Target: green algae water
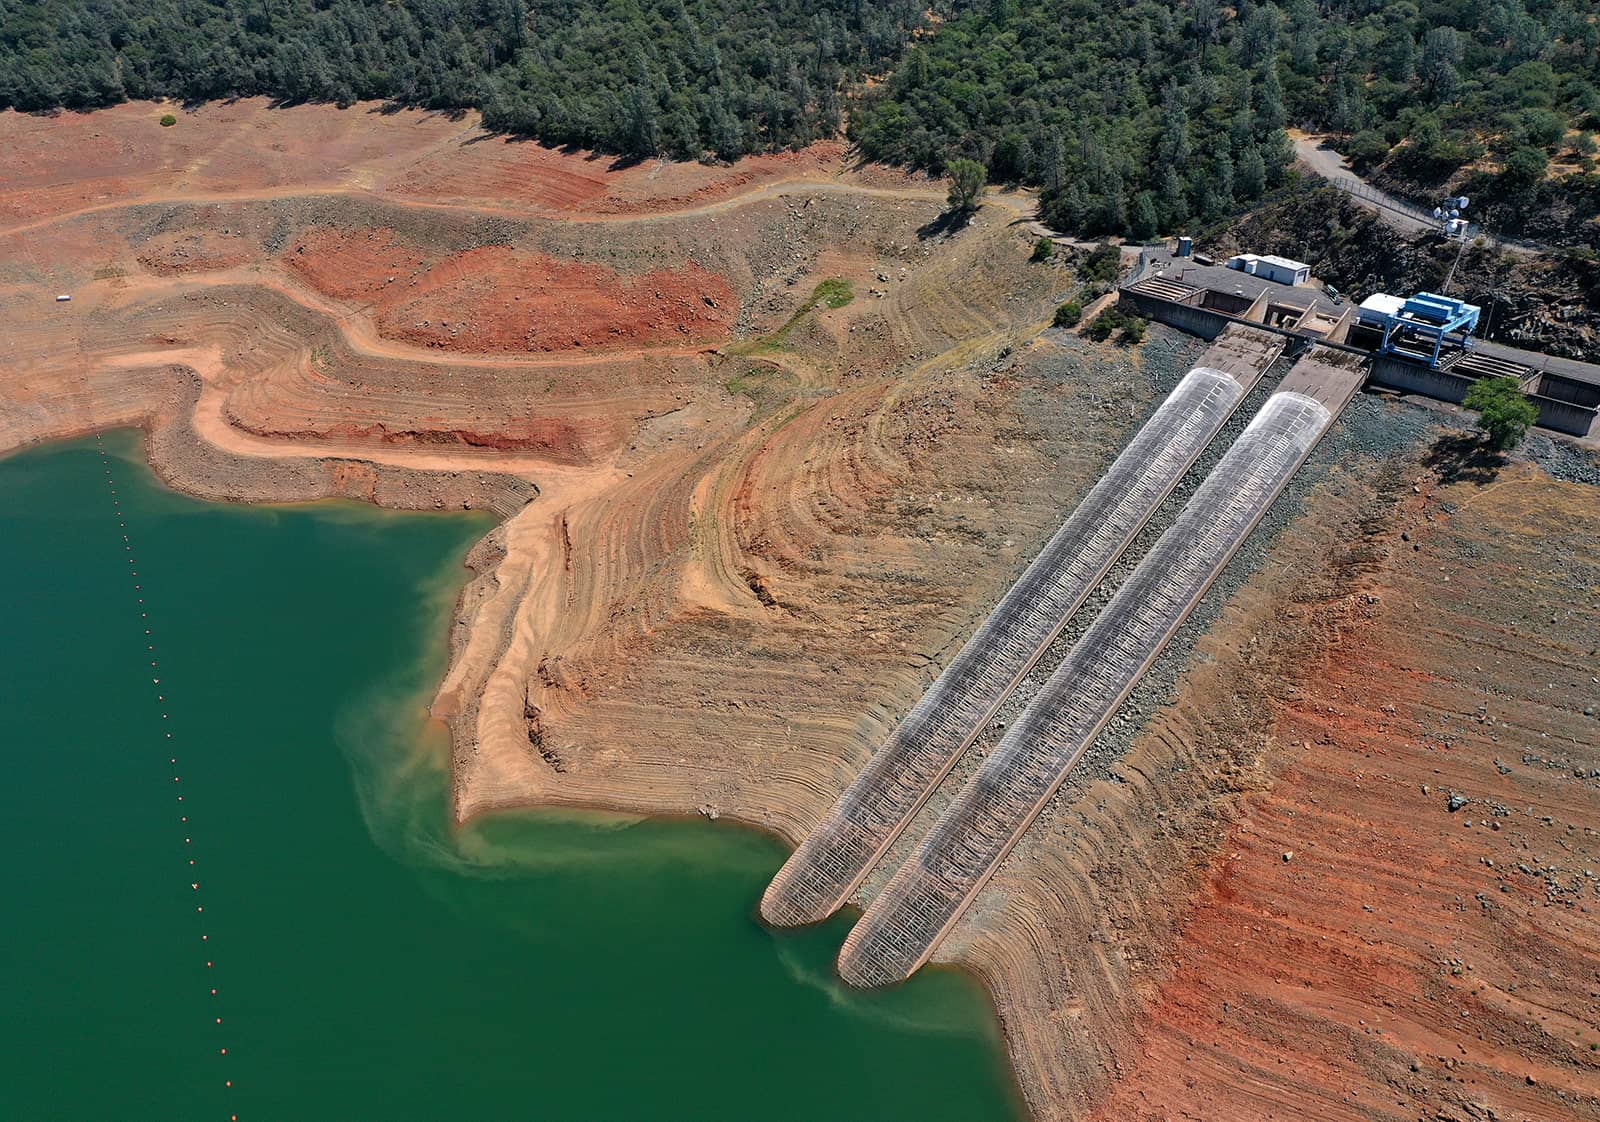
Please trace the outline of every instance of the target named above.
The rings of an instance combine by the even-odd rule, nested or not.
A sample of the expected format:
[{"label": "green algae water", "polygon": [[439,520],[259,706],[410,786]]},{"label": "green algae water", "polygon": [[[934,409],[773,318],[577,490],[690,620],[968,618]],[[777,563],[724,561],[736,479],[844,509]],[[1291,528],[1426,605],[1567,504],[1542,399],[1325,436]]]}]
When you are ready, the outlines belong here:
[{"label": "green algae water", "polygon": [[346,504],[266,509],[200,503],[162,489],[145,468],[134,433],[104,438],[138,576],[133,579],[94,438],[0,460],[0,573],[11,609],[0,655],[5,780],[1,785],[0,1118],[271,1122],[620,1119],[971,1120],[1019,1118],[991,1010],[969,978],[933,972],[886,994],[849,992],[831,974],[846,920],[796,934],[767,932],[753,919],[754,902],[785,854],[774,841],[728,825],[534,814],[504,815],[453,836],[446,821],[441,732],[427,725],[423,707],[443,668],[445,627],[468,547],[489,525],[473,515],[397,515]]}]

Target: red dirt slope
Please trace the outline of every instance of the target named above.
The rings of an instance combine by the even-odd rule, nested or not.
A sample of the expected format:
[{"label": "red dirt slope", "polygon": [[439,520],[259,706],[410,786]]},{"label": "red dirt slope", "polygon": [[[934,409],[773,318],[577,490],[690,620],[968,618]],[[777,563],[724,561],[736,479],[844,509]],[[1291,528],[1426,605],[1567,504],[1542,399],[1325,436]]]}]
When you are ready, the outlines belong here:
[{"label": "red dirt slope", "polygon": [[1154,1000],[1136,1063],[1123,1072],[1095,1117],[1103,1122],[1186,1118],[1458,1120],[1600,1118],[1600,976],[1600,797],[1599,593],[1592,564],[1600,506],[1597,489],[1554,482],[1522,464],[1487,486],[1421,484],[1399,520],[1407,535],[1361,596],[1363,609],[1275,723],[1272,787],[1251,797],[1246,814],[1217,856],[1176,952],[1178,967]]},{"label": "red dirt slope", "polygon": [[602,265],[559,259],[540,252],[491,245],[439,257],[403,241],[390,229],[337,230],[321,227],[308,231],[285,256],[290,266],[316,289],[336,298],[372,298],[378,331],[382,336],[416,345],[474,353],[541,352],[612,345],[707,341],[727,336],[739,308],[735,294],[724,277],[695,265],[628,276]]}]

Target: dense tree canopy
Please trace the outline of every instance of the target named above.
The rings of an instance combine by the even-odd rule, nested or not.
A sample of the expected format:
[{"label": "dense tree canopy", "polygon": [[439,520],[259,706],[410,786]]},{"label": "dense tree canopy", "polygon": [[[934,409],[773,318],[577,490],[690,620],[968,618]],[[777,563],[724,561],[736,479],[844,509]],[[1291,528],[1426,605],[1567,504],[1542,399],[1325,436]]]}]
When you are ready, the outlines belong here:
[{"label": "dense tree canopy", "polygon": [[1600,126],[1600,5],[1596,0],[1267,0],[1094,3],[1090,0],[957,0],[935,36],[912,47],[888,81],[852,119],[853,133],[872,157],[936,168],[959,156],[980,159],[993,177],[1043,186],[1048,215],[1063,227],[1145,235],[1234,211],[1274,185],[1290,155],[1283,125],[1336,132],[1359,163],[1376,166],[1389,187],[1425,200],[1448,183],[1475,191],[1505,229],[1548,214],[1571,230],[1600,205],[1591,130]]},{"label": "dense tree canopy", "polygon": [[260,94],[291,101],[381,99],[434,108],[482,107],[488,126],[616,152],[697,157],[708,151],[730,158],[755,150],[801,144],[839,131],[842,90],[865,69],[892,63],[923,9],[909,0],[869,3],[858,0],[265,0],[0,0],[0,105],[26,110],[106,105],[128,98],[172,97],[193,100]]},{"label": "dense tree canopy", "polygon": [[857,116],[852,130],[867,154],[876,158],[937,168],[960,156],[985,162],[993,177],[1042,185],[1046,216],[1062,228],[1150,235],[1198,216],[1218,215],[1259,196],[1277,179],[1291,154],[1276,50],[1281,22],[1270,5],[1225,34],[1223,10],[1214,0],[1195,0],[1187,9],[1145,0],[1114,5],[1084,0],[997,0],[964,6],[932,39],[911,49],[882,94]]}]

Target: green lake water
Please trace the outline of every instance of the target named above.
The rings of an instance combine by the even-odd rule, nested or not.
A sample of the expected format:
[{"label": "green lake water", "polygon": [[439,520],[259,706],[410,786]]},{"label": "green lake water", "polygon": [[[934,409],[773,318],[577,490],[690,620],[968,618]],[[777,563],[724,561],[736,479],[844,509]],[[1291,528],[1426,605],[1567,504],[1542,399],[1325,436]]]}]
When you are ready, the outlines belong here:
[{"label": "green lake water", "polygon": [[0,655],[5,781],[0,784],[0,1119],[292,1122],[618,1119],[975,1120],[1020,1118],[991,1009],[970,978],[932,971],[891,992],[856,994],[835,981],[831,968],[848,920],[797,933],[771,933],[754,920],[754,902],[785,854],[776,841],[724,824],[525,814],[496,817],[453,836],[446,821],[441,730],[426,723],[424,705],[443,668],[447,614],[466,574],[460,560],[489,523],[473,515],[394,515],[347,503],[271,509],[201,503],[162,489],[145,466],[135,433],[103,438],[136,564],[130,567],[94,438],[0,459],[0,572],[10,609]]}]

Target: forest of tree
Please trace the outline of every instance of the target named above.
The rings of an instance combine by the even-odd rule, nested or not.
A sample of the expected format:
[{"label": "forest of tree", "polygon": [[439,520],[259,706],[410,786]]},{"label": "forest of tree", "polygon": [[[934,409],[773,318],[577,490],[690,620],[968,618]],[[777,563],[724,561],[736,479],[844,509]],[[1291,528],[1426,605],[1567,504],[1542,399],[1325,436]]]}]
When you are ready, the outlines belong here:
[{"label": "forest of tree", "polygon": [[924,8],[907,0],[438,0],[0,0],[0,105],[24,110],[97,107],[130,98],[214,99],[259,94],[290,101],[381,99],[431,108],[481,107],[489,127],[625,154],[732,158],[752,151],[799,145],[839,132],[845,90],[866,70],[891,66]]},{"label": "forest of tree", "polygon": [[379,99],[434,108],[481,107],[488,127],[623,154],[726,158],[837,134],[849,110],[850,134],[868,157],[941,172],[958,158],[979,161],[993,179],[1040,185],[1047,218],[1063,229],[1147,235],[1235,213],[1277,186],[1292,155],[1286,125],[1334,132],[1356,163],[1390,188],[1424,201],[1446,188],[1471,190],[1501,231],[1574,234],[1600,209],[1594,128],[1600,127],[1600,0],[1184,0],[616,0],[0,0],[0,105],[26,110],[105,105],[127,98],[211,99],[258,93],[289,101]]},{"label": "forest of tree", "polygon": [[1274,35],[1221,34],[1225,26],[1217,0],[1195,0],[1187,9],[1145,0],[1119,5],[1080,0],[1001,1],[970,5],[904,58],[882,96],[863,108],[852,122],[853,134],[869,157],[935,168],[958,156],[985,162],[993,178],[1037,184],[1043,188],[1045,218],[1061,228],[1148,236],[1200,216],[1219,215],[1262,195],[1281,174],[1291,154],[1284,92],[1278,74]]},{"label": "forest of tree", "polygon": [[1047,216],[1064,228],[1144,235],[1231,213],[1272,187],[1292,154],[1284,125],[1335,132],[1354,159],[1394,189],[1425,201],[1447,184],[1475,192],[1503,231],[1552,220],[1573,232],[1600,206],[1592,130],[1600,126],[1600,5],[1596,0],[1243,0],[1226,7],[1218,1],[958,0],[935,35],[910,49],[886,84],[852,115],[852,133],[870,157],[935,169],[961,156],[985,163],[993,178],[1041,185]]}]

